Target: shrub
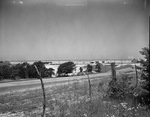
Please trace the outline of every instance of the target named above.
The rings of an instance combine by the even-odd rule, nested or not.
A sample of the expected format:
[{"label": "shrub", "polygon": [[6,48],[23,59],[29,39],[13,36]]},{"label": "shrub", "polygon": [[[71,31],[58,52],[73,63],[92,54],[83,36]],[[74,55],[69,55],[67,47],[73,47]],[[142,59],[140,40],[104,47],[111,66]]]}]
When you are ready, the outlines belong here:
[{"label": "shrub", "polygon": [[93,66],[89,64],[87,66],[87,72],[92,72],[93,68]]},{"label": "shrub", "polygon": [[149,69],[149,48],[145,47],[144,49],[143,47],[141,52],[140,50],[140,55],[141,53],[144,57],[145,58],[140,60],[141,68],[140,69],[142,73],[141,72],[141,77],[142,83],[140,84],[142,89],[143,89],[143,91],[142,95],[139,96],[142,98],[144,98],[144,102],[148,105],[150,105],[150,84],[149,80],[150,82]]},{"label": "shrub", "polygon": [[101,72],[101,68],[102,64],[97,61],[96,62],[95,71],[100,73]]},{"label": "shrub", "polygon": [[112,82],[111,80],[108,86],[107,95],[109,97],[112,99],[118,99],[123,100],[129,96],[132,95],[132,88],[130,84],[131,84],[131,77],[130,77],[127,75],[121,75],[121,79],[116,81],[112,80]]}]

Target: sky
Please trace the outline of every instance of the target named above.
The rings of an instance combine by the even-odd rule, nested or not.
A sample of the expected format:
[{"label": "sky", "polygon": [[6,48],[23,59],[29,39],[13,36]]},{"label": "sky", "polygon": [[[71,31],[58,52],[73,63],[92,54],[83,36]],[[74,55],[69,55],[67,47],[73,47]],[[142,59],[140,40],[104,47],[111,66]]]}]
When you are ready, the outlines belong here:
[{"label": "sky", "polygon": [[148,5],[146,4],[145,0],[1,0],[0,3],[0,60],[67,60],[102,59],[126,59],[130,57],[138,58],[142,57],[139,52],[143,47],[147,47],[149,42],[148,35],[148,15],[147,9]]}]

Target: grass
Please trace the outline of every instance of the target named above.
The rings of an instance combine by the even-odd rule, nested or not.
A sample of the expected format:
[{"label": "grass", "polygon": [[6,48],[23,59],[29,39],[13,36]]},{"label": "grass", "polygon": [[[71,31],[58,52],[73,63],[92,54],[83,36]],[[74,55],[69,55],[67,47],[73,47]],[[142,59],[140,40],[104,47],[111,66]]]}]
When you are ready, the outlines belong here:
[{"label": "grass", "polygon": [[[40,82],[37,84],[28,85],[30,84],[27,85],[15,86],[14,85],[12,89],[12,86],[2,87],[1,86],[0,91],[1,93],[6,92],[12,92],[18,89],[19,88],[21,90],[26,90],[30,88],[30,89],[33,88],[40,88],[41,86],[40,87]],[[104,73],[110,71],[110,65],[106,65],[102,66],[101,72]],[[132,66],[130,65],[124,65],[126,66],[122,66],[116,69],[119,70],[125,68],[127,68],[128,66],[128,68]],[[45,83],[45,87],[51,85],[52,83],[48,82],[49,83]],[[53,84],[56,83],[62,83],[67,81],[63,81],[57,82],[58,81],[54,82],[53,83]],[[0,81],[0,83],[8,82],[12,82],[11,81],[9,81],[5,80],[7,81],[3,80],[5,81]],[[18,82],[22,81],[20,80],[22,79],[18,80]],[[12,80],[13,83],[14,80]],[[59,76],[58,78],[60,78]],[[25,78],[24,80],[26,80]],[[69,80],[68,81],[69,83]]]},{"label": "grass", "polygon": [[[80,82],[74,82],[73,84],[69,83],[66,85],[48,88],[46,88],[46,97],[47,101],[46,110],[46,117],[149,117],[150,112],[143,109],[140,105],[137,107],[131,107],[129,103],[124,102],[120,101],[112,100],[104,98],[106,93],[108,84],[110,80],[109,76],[104,78],[102,79],[95,79],[91,80],[92,86],[92,100],[89,100],[88,93],[88,82],[86,81]],[[11,93],[3,95],[0,96],[0,116],[9,116],[14,117],[12,116],[25,117],[23,116],[37,117],[41,115],[42,111],[42,91],[39,89],[35,90],[32,90],[28,91]]]}]

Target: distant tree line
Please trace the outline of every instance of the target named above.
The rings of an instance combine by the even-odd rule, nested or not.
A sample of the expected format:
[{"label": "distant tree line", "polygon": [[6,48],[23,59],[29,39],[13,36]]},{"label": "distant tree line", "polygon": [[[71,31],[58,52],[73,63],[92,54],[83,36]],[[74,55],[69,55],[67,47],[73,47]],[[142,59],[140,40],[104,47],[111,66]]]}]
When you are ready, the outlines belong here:
[{"label": "distant tree line", "polygon": [[[34,65],[36,65],[40,73],[42,78],[47,77],[52,77],[52,75],[55,75],[54,70],[53,68],[49,68],[49,69],[45,67],[45,63],[40,61],[36,62],[35,62],[32,64],[27,63],[27,62],[16,64],[15,65],[11,64],[8,62],[6,62],[0,61],[0,80],[5,79],[18,79],[22,78],[20,79],[33,78],[37,78],[38,76],[35,68]],[[76,64],[75,66],[74,62],[68,61],[70,62],[67,62],[60,64],[58,68],[56,76],[57,75],[59,77],[68,76],[68,74],[73,73],[74,70],[76,70]],[[92,71],[99,72],[100,74],[101,70],[101,64],[98,62],[97,61],[95,66],[93,66],[90,64],[89,63],[86,67],[86,70],[84,70],[88,73],[92,73]],[[80,67],[80,73],[82,73],[84,72],[82,67]]]},{"label": "distant tree line", "polygon": [[22,78],[26,79],[24,78],[35,78],[39,77],[37,75],[36,69],[35,71],[34,65],[36,65],[39,70],[39,71],[41,75],[41,77],[52,77],[52,76],[54,73],[54,69],[51,68],[47,69],[44,64],[44,63],[40,61],[36,62],[31,65],[26,62],[25,63],[21,63],[14,65],[13,65],[8,62],[2,62],[1,60],[0,65],[0,80],[5,79],[15,79],[13,80]]},{"label": "distant tree line", "polygon": [[[61,64],[58,68],[57,75],[58,73],[58,77],[64,76],[68,76],[69,73],[73,73],[73,71],[76,71],[76,67],[74,63],[72,62],[68,62]],[[79,69],[80,73],[79,71],[79,76],[80,74],[83,75],[83,72],[85,72],[86,72],[90,74],[94,71],[98,73],[102,72],[101,71],[101,68],[102,64],[97,61],[95,66],[94,66],[90,64],[89,63],[86,67],[86,69],[87,70],[83,71],[83,68],[81,66]]]}]

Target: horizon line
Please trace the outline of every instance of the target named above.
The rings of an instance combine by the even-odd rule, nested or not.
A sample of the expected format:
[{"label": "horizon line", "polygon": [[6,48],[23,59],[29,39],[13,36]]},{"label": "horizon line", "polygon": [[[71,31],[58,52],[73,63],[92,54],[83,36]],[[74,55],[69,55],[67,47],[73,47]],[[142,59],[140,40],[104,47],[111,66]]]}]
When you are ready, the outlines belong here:
[{"label": "horizon line", "polygon": [[[108,59],[109,58],[105,59],[107,58],[103,59],[72,59],[68,60],[70,59],[66,60],[68,59],[56,60],[0,60],[0,61],[4,61],[7,62],[5,61],[12,62],[28,62],[41,61],[46,61],[44,62],[49,61],[93,61],[106,60],[133,60],[129,58],[123,59],[124,58],[119,59],[121,58],[114,58],[116,59],[112,58]],[[137,59],[135,58],[134,58],[132,59]]]}]

